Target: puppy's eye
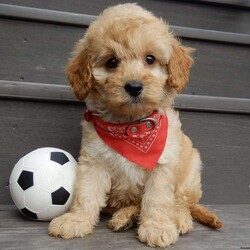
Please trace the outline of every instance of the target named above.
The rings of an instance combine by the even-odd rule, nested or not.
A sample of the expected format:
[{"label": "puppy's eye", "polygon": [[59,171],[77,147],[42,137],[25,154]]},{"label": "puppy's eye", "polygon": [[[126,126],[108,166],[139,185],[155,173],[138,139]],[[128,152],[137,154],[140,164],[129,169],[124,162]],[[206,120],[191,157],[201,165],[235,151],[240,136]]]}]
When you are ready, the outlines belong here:
[{"label": "puppy's eye", "polygon": [[146,62],[147,64],[152,65],[155,61],[155,57],[151,55],[147,55],[145,61],[146,59]]},{"label": "puppy's eye", "polygon": [[117,58],[113,57],[109,59],[108,59],[105,64],[106,67],[111,69],[114,68],[118,67],[119,61]]}]

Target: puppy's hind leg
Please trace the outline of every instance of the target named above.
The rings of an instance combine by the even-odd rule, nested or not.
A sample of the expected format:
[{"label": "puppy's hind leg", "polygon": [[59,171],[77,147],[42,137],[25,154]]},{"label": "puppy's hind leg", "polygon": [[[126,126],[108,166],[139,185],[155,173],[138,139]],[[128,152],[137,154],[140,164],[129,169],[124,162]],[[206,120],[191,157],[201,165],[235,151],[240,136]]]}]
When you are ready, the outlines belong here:
[{"label": "puppy's hind leg", "polygon": [[175,222],[178,230],[181,235],[185,234],[190,231],[193,227],[193,219],[191,215],[190,210],[189,208],[182,204],[183,205],[176,205],[176,217]]},{"label": "puppy's hind leg", "polygon": [[111,219],[108,223],[108,227],[112,230],[115,231],[119,231],[126,230],[132,227],[137,222],[139,217],[140,209],[139,205],[132,205],[120,209],[116,212],[113,215]]},{"label": "puppy's hind leg", "polygon": [[185,150],[182,151],[181,159],[179,169],[179,174],[175,192],[175,199],[176,211],[175,222],[177,226],[178,230],[180,234],[184,234],[188,232],[192,229],[193,225],[193,217],[192,219],[190,208],[194,206],[194,205],[198,203],[202,195],[200,179],[200,172],[202,164],[200,158],[199,152],[195,149],[192,148],[192,144],[188,137],[183,137],[184,147]]},{"label": "puppy's hind leg", "polygon": [[193,207],[198,203],[200,198],[202,194],[200,182],[200,178],[199,174],[195,174],[196,177],[192,179],[191,185],[187,185],[187,184],[176,190],[176,207],[175,222],[177,226],[179,233],[183,235],[184,234],[190,231],[193,227],[193,217],[191,213]]}]

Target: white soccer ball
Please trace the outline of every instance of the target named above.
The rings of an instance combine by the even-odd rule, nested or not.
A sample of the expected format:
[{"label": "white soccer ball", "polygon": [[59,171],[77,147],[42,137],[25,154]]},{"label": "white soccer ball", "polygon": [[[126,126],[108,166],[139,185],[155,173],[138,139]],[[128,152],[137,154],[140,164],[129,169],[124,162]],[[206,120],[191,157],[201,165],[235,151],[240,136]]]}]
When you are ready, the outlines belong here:
[{"label": "white soccer ball", "polygon": [[21,212],[24,215],[30,219],[34,220],[49,221],[55,217],[62,214],[68,210],[72,200],[73,183],[76,175],[77,163],[70,153],[57,148],[46,147],[34,150],[20,159],[13,168],[10,178],[10,194],[16,206]]}]

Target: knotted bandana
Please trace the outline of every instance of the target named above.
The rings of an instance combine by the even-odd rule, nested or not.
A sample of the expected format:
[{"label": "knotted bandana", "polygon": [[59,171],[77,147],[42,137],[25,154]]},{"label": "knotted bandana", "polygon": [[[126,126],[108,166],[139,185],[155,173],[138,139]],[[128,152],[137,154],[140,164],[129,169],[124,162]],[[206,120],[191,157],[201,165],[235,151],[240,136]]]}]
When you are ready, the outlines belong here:
[{"label": "knotted bandana", "polygon": [[159,111],[154,111],[151,115],[145,118],[135,121],[127,123],[116,123],[106,122],[101,119],[97,116],[92,114],[90,111],[85,111],[85,118],[88,122],[92,121],[98,135],[106,144],[128,160],[137,164],[141,166],[151,170],[155,168],[158,161],[164,149],[167,138],[168,126],[168,121],[167,116],[161,115]]}]

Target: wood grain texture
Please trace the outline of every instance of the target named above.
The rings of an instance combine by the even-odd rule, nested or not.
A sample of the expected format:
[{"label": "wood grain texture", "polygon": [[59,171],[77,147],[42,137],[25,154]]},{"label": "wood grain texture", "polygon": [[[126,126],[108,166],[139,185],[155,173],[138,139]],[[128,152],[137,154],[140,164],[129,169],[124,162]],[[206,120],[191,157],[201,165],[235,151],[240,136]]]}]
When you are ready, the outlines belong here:
[{"label": "wood grain texture", "polygon": [[206,41],[190,40],[183,40],[183,43],[188,46],[195,48],[194,57],[194,64],[191,70],[190,80],[184,93],[189,94],[201,95],[222,96],[229,97],[250,98],[250,83],[249,85],[250,73],[249,69],[250,61],[250,46],[240,46],[222,43],[214,43]]},{"label": "wood grain texture", "polygon": [[22,21],[0,19],[0,30],[2,31],[0,34],[1,48],[0,55],[1,59],[0,66],[0,79],[6,79],[21,81],[47,82],[53,84],[68,84],[65,74],[65,66],[75,42],[81,37],[84,32],[84,28],[76,28],[72,29],[72,27],[60,25],[53,25],[41,23],[33,23]]},{"label": "wood grain texture", "polygon": [[8,100],[0,100],[0,168],[1,172],[0,177],[0,204],[11,203],[9,192],[7,187],[10,173],[17,160],[29,152],[36,149],[36,148],[50,146],[64,149],[73,155],[77,159],[80,148],[81,132],[81,128],[80,123],[83,116],[83,105],[79,104],[67,104],[39,102],[31,102],[27,101],[19,102]]},{"label": "wood grain texture", "polygon": [[[202,3],[198,1],[186,1],[164,0],[138,0],[137,3],[146,8],[152,11],[157,15],[162,17],[167,20],[173,25],[182,26],[205,29],[217,30],[231,32],[250,34],[250,17],[248,9],[240,8],[235,7],[231,8],[227,6],[219,6],[211,4]],[[37,0],[1,0],[1,3],[11,4],[23,6],[47,9],[72,12],[93,15],[98,15],[104,9],[109,6],[121,3],[132,2],[128,0],[104,0],[106,1],[94,0],[90,1],[74,0],[63,1],[57,0],[52,1],[48,0],[41,1]]]},{"label": "wood grain texture", "polygon": [[[183,129],[188,136],[193,140],[195,146],[200,150],[204,166],[202,176],[202,180],[204,193],[202,202],[211,204],[250,203],[249,192],[250,173],[249,169],[250,151],[250,122],[249,115],[218,114],[214,113],[186,112],[182,111],[180,115],[182,122]],[[78,104],[64,103],[20,101],[4,100],[0,100],[0,148],[0,164],[1,168],[0,183],[0,204],[12,204],[8,188],[8,181],[11,170],[17,160],[27,153],[39,147],[50,146],[58,147],[68,151],[77,159],[80,146],[81,133],[80,122],[83,116],[83,105]]]},{"label": "wood grain texture", "polygon": [[180,115],[183,130],[192,140],[195,147],[199,149],[203,163],[202,181],[203,187],[203,201],[206,203],[215,203],[222,204],[239,203],[250,204],[250,198],[249,194],[250,174],[249,168],[250,156],[250,119],[249,115],[239,115],[193,112],[181,112]]},{"label": "wood grain texture", "polygon": [[[136,229],[134,228],[124,232],[115,233],[107,229],[107,217],[103,217],[95,230],[94,234],[81,239],[64,240],[50,237],[47,232],[48,222],[39,222],[29,221],[20,214],[14,206],[0,206],[0,242],[1,250],[11,250],[9,249],[28,250],[58,249],[62,250],[71,249],[105,250],[112,249],[116,250],[120,249],[125,250],[134,249],[141,250],[152,249],[138,242],[136,238]],[[244,247],[250,248],[250,241],[249,237],[250,225],[250,205],[210,205],[208,207],[217,213],[219,217],[225,222],[225,228],[219,231],[215,231],[197,223],[194,224],[194,229],[189,233],[181,237],[177,243],[169,248],[172,250],[220,250],[225,249],[229,250],[244,249]]]},{"label": "wood grain texture", "polygon": [[[70,86],[68,85],[64,85],[41,83],[24,82],[16,81],[12,81],[0,80],[0,98],[19,100],[46,101],[73,102],[79,103],[79,101],[74,94]],[[244,98],[235,98],[225,97],[207,96],[195,95],[179,94],[176,98],[174,103],[174,107],[181,110],[188,111],[211,112],[229,113],[244,114],[250,114],[250,99]]]},{"label": "wood grain texture", "polygon": [[[22,81],[55,84],[68,84],[65,73],[65,66],[75,43],[83,34],[85,29],[77,27],[20,21],[16,20],[0,19],[0,40],[1,48],[0,55],[1,59],[0,76],[0,80]],[[196,49],[194,56],[195,62],[191,72],[191,76],[189,85],[184,93],[189,94],[219,96],[245,98],[250,98],[250,87],[248,79],[250,79],[250,71],[248,70],[250,62],[250,51],[249,46],[237,45],[204,41],[199,40],[183,39],[183,43]]]},{"label": "wood grain texture", "polygon": [[[92,15],[74,13],[68,12],[37,8],[6,4],[0,4],[0,14],[3,18],[12,19],[16,19],[25,21],[36,22],[52,23],[54,24],[75,26],[86,27],[91,23],[96,20],[98,16]],[[179,36],[184,38],[213,41],[218,42],[222,42],[229,43],[250,45],[250,35],[246,34],[220,31],[214,30],[200,29],[187,27],[177,26],[170,25],[170,30]]]}]

